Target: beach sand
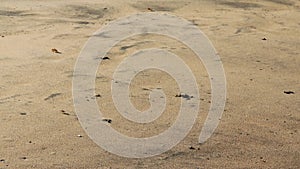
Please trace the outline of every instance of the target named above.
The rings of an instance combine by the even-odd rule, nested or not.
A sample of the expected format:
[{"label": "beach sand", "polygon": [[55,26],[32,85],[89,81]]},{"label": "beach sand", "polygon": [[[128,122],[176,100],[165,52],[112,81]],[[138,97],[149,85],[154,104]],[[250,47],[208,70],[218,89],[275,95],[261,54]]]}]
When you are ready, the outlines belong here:
[{"label": "beach sand", "polygon": [[[222,0],[202,1],[193,0],[183,1],[174,0],[152,1],[132,0],[128,1],[116,0],[60,1],[56,0],[42,1],[35,0],[17,1],[2,0],[0,4],[0,150],[0,168],[61,168],[173,168],[300,168],[300,78],[299,74],[300,70],[300,2],[296,0],[264,0],[251,2],[239,0],[231,1]],[[104,112],[104,116],[112,119],[112,127],[132,137],[146,137],[155,135],[167,129],[176,119],[180,98],[174,97],[179,91],[175,81],[167,74],[153,70],[146,71],[133,80],[131,99],[137,109],[142,110],[149,108],[148,89],[155,87],[163,87],[169,102],[166,112],[155,122],[148,124],[135,124],[121,117],[115,109],[111,97],[110,84],[115,66],[130,53],[143,48],[160,47],[171,50],[182,57],[194,72],[199,88],[201,98],[199,116],[192,130],[182,142],[170,150],[158,156],[142,159],[131,159],[118,156],[105,151],[93,142],[84,131],[77,118],[74,108],[72,94],[72,81],[74,66],[81,50],[88,39],[94,32],[115,19],[137,13],[138,12],[159,12],[173,14],[191,21],[205,33],[216,49],[223,63],[227,81],[227,98],[225,110],[219,125],[212,137],[202,145],[197,142],[210,105],[210,86],[208,76],[203,65],[190,50],[172,39],[151,35],[126,40],[115,46],[109,54],[110,59],[101,64],[97,73],[96,86],[96,93],[101,95],[97,100],[100,109]],[[53,52],[52,48],[62,53]]]}]

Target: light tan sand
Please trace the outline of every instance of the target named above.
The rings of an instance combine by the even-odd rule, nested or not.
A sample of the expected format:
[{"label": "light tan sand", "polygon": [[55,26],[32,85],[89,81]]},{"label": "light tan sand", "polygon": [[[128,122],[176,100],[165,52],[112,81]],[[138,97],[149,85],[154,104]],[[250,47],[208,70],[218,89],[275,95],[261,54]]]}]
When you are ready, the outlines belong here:
[{"label": "light tan sand", "polygon": [[[236,1],[216,0],[199,1],[195,0],[185,1],[133,1],[112,0],[100,1],[93,0],[85,1],[39,1],[35,0],[17,1],[1,0],[0,5],[0,159],[0,168],[114,168],[288,168],[300,168],[300,138],[299,134],[300,122],[300,37],[300,3],[296,0],[266,0],[250,2],[240,0]],[[151,8],[156,12],[166,12],[185,18],[199,27],[210,39],[221,57],[225,70],[227,81],[227,100],[224,114],[214,135],[203,145],[198,145],[198,137],[209,108],[210,92],[208,76],[203,66],[190,51],[174,40],[162,37],[149,36],[147,43],[136,43],[144,39],[138,37],[125,41],[115,47],[109,55],[112,59],[103,63],[97,73],[96,90],[102,97],[97,99],[100,109],[113,120],[112,126],[119,131],[131,136],[142,137],[154,135],[165,130],[174,122],[180,99],[174,97],[179,91],[174,80],[164,73],[152,70],[140,75],[133,81],[131,98],[134,105],[140,110],[149,109],[148,91],[141,88],[163,87],[169,100],[167,110],[157,121],[146,125],[137,125],[123,119],[114,109],[110,93],[110,82],[114,68],[124,57],[138,49],[160,46],[171,50],[182,57],[192,69],[199,85],[201,100],[201,107],[197,123],[187,137],[177,146],[161,155],[144,159],[127,159],[107,152],[100,148],[86,135],[75,115],[72,97],[72,74],[76,60],[83,45],[94,32],[112,20],[138,12],[149,12],[147,8]],[[124,51],[120,48],[129,44],[136,45]],[[58,49],[62,54],[52,53],[51,48]],[[285,94],[284,91],[293,91],[295,94]]]}]

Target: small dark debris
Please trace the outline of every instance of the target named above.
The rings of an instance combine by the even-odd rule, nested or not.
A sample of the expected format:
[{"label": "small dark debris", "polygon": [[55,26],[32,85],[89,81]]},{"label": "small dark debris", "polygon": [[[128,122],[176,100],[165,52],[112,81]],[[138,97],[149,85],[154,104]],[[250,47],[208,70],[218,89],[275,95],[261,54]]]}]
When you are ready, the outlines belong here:
[{"label": "small dark debris", "polygon": [[150,8],[148,8],[147,7],[148,11],[154,12],[154,9]]},{"label": "small dark debris", "polygon": [[106,56],[101,58],[103,60],[110,60],[110,58]]},{"label": "small dark debris", "polygon": [[27,142],[31,144],[33,142],[31,141]]},{"label": "small dark debris", "polygon": [[23,159],[24,160],[28,158],[24,156],[19,158],[19,159]]},{"label": "small dark debris", "polygon": [[146,88],[142,88],[142,90],[146,90],[147,91],[151,89]]},{"label": "small dark debris", "polygon": [[190,150],[194,150],[196,149],[192,146],[190,146],[189,148]]},{"label": "small dark debris", "polygon": [[80,135],[77,135],[77,137],[82,138],[84,136]]},{"label": "small dark debris", "polygon": [[61,54],[61,52],[54,48],[53,48],[50,50],[54,53]]},{"label": "small dark debris", "polygon": [[207,156],[207,160],[210,160],[209,156],[208,158]]},{"label": "small dark debris", "polygon": [[106,10],[109,8],[105,7],[102,9]]},{"label": "small dark debris", "polygon": [[192,98],[195,98],[192,96],[190,96],[186,94],[176,94],[175,97],[181,97],[186,99],[189,100]]},{"label": "small dark debris", "polygon": [[66,112],[64,112],[61,114],[69,116],[70,114]]},{"label": "small dark debris", "polygon": [[285,94],[295,94],[295,92],[291,91],[284,91]]},{"label": "small dark debris", "polygon": [[96,97],[101,97],[101,95],[100,94],[96,94],[95,97],[98,98]]},{"label": "small dark debris", "polygon": [[104,121],[108,123],[112,123],[112,120],[110,119],[105,119],[101,120]]},{"label": "small dark debris", "polygon": [[268,40],[266,38],[262,38],[262,40],[265,40],[263,41]]},{"label": "small dark debris", "polygon": [[52,94],[43,100],[45,100],[46,101],[55,97],[61,95],[61,93],[56,93]]},{"label": "small dark debris", "polygon": [[3,38],[6,36],[2,35],[0,36]]},{"label": "small dark debris", "polygon": [[285,123],[286,123],[286,121],[282,121]]},{"label": "small dark debris", "polygon": [[27,113],[25,112],[21,112],[20,115],[27,115]]},{"label": "small dark debris", "polygon": [[86,25],[90,23],[91,22],[83,21],[79,21],[75,23]]},{"label": "small dark debris", "polygon": [[5,162],[5,159],[0,159],[0,162]]},{"label": "small dark debris", "polygon": [[263,159],[263,157],[260,157],[260,159]]},{"label": "small dark debris", "polygon": [[66,112],[64,111],[66,110],[61,110],[62,113]]}]

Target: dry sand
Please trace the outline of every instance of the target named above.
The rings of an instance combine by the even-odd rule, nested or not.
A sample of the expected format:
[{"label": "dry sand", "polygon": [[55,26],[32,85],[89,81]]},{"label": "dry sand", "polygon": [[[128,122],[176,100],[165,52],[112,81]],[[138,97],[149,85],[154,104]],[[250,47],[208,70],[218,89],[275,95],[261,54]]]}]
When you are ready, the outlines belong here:
[{"label": "dry sand", "polygon": [[[114,0],[64,1],[52,0],[45,1],[31,0],[17,1],[1,0],[0,5],[0,156],[0,168],[114,168],[263,168],[300,168],[300,138],[299,134],[300,120],[300,48],[300,4],[298,0],[265,0],[249,2],[240,0],[230,1],[223,0],[201,1],[194,0],[184,1],[173,0],[155,1],[130,1]],[[189,50],[172,39],[154,36],[138,37],[120,43],[110,53],[111,60],[104,62],[97,74],[96,90],[102,97],[97,99],[99,106],[112,120],[112,126],[119,131],[131,136],[142,137],[154,135],[166,129],[174,122],[180,99],[173,96],[179,92],[175,82],[166,74],[153,70],[142,73],[133,81],[131,98],[134,105],[141,111],[150,107],[147,101],[148,91],[141,88],[163,87],[169,100],[165,114],[155,122],[145,125],[137,125],[123,119],[113,107],[110,92],[110,82],[114,68],[124,57],[136,50],[151,47],[162,47],[172,51],[184,59],[194,72],[198,82],[201,98],[201,107],[197,123],[187,137],[177,146],[161,155],[144,159],[128,159],[106,152],[95,144],[85,133],[76,117],[72,97],[72,74],[76,60],[83,45],[94,32],[114,19],[139,12],[149,12],[147,8],[151,8],[156,12],[166,12],[185,18],[199,27],[210,39],[221,57],[225,70],[227,81],[227,100],[224,114],[216,132],[204,145],[198,145],[197,140],[209,107],[210,93],[208,77],[203,66]],[[61,54],[51,52],[51,48],[56,48]],[[132,44],[132,48],[124,49],[128,44]],[[284,91],[294,91],[286,95]],[[145,37],[147,42],[140,43]]]}]

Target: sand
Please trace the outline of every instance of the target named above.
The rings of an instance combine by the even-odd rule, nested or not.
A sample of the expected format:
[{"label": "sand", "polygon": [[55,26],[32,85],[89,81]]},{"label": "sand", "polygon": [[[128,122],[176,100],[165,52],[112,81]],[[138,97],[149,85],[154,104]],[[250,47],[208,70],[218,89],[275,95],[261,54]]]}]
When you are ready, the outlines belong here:
[{"label": "sand", "polygon": [[[171,0],[157,1],[135,1],[108,0],[100,1],[93,0],[85,1],[39,1],[35,0],[17,1],[2,0],[0,4],[0,145],[0,168],[111,168],[262,168],[300,168],[300,138],[299,134],[300,120],[300,66],[300,38],[300,3],[296,0],[265,0],[250,2],[240,0],[230,1],[223,0],[203,1],[190,0],[186,1]],[[170,13],[189,20],[201,29],[211,41],[221,58],[225,71],[227,82],[227,99],[224,113],[216,132],[205,144],[198,144],[198,138],[210,104],[210,84],[205,68],[191,51],[172,39],[154,36],[138,37],[124,41],[114,47],[108,55],[111,59],[102,63],[97,73],[96,86],[96,93],[102,96],[96,99],[100,108],[112,121],[111,126],[130,136],[139,137],[152,136],[165,130],[175,121],[180,98],[174,97],[179,91],[175,81],[166,74],[153,70],[145,71],[134,79],[131,88],[131,100],[138,110],[146,110],[149,106],[148,98],[149,88],[162,87],[165,91],[168,103],[166,112],[155,122],[143,125],[133,123],[121,117],[115,109],[111,99],[110,86],[113,71],[116,65],[129,54],[137,50],[150,47],[163,47],[181,56],[192,69],[197,79],[201,98],[199,116],[192,130],[182,142],[170,150],[158,156],[142,159],[131,159],[118,156],[105,151],[93,142],[84,131],[77,118],[74,108],[72,94],[72,82],[73,72],[77,57],[88,38],[97,30],[117,18],[140,12],[152,12]],[[56,48],[61,54],[51,51]]]}]

